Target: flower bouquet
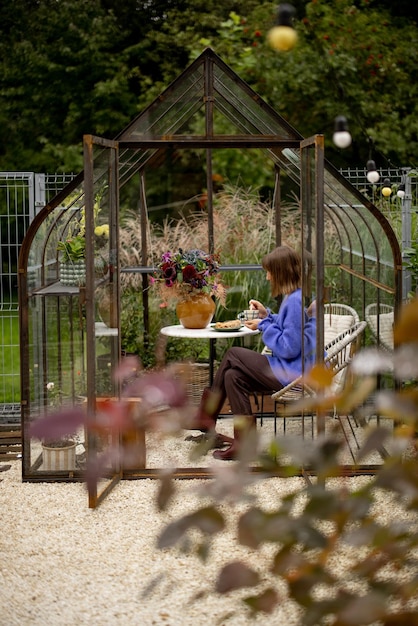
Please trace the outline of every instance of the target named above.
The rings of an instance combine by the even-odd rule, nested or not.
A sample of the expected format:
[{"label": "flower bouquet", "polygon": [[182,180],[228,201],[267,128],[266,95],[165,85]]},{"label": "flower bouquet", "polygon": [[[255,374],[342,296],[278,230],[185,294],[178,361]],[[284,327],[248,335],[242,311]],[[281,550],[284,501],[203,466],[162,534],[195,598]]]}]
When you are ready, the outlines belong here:
[{"label": "flower bouquet", "polygon": [[[197,249],[186,251],[180,250],[176,253],[168,252],[164,253],[151,280],[152,285],[157,288],[162,299],[161,307],[165,307],[170,300],[176,302],[176,309],[180,322],[187,328],[198,328],[205,327],[212,319],[215,309],[214,298],[224,305],[226,300],[226,289],[219,279],[220,264],[217,256]],[[205,308],[205,313],[198,317],[197,310]]]},{"label": "flower bouquet", "polygon": [[176,253],[168,252],[164,253],[151,280],[152,285],[158,289],[165,305],[170,300],[188,299],[192,296],[200,293],[204,293],[214,297],[224,304],[226,297],[226,290],[219,278],[220,266],[218,256],[213,254],[209,254],[197,249],[186,251],[180,250]]}]

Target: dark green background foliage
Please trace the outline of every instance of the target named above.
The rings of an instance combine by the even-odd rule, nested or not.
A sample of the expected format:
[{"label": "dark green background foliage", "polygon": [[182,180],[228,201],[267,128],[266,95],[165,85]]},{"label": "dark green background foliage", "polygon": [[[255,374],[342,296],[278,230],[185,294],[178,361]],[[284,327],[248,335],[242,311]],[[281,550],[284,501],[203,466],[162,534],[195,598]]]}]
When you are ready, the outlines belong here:
[{"label": "dark green background foliage", "polygon": [[[385,166],[385,158],[397,165],[413,165],[417,147],[417,19],[417,8],[405,2],[333,0],[294,2],[299,42],[296,50],[285,54],[276,53],[266,45],[265,36],[275,19],[276,2],[193,0],[167,0],[150,2],[105,0],[3,0],[0,9],[0,120],[4,138],[0,152],[0,170],[59,171],[79,171],[82,166],[81,142],[84,132],[114,137],[181,72],[208,44],[246,81],[302,134],[324,133],[331,158],[337,165],[362,164],[368,158],[371,139],[375,158]],[[352,147],[342,153],[332,147],[333,118],[340,112],[348,117],[354,141]]]}]

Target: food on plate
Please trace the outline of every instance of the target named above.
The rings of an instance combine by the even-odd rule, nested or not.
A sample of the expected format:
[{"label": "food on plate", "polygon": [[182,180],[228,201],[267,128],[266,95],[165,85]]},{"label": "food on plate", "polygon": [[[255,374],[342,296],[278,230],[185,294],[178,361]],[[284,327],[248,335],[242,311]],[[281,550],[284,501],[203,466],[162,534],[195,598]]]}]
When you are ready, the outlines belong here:
[{"label": "food on plate", "polygon": [[242,326],[242,322],[239,320],[229,320],[231,321],[217,322],[216,322],[214,326],[215,330],[224,329],[222,330],[227,329],[231,330],[238,329]]}]

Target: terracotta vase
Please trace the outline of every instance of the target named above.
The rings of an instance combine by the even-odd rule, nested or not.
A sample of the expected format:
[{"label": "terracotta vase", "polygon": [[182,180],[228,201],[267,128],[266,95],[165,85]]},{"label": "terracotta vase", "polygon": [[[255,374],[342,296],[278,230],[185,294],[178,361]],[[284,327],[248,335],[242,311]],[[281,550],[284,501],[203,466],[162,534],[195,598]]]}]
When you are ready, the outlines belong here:
[{"label": "terracotta vase", "polygon": [[216,308],[215,303],[210,295],[205,293],[198,293],[189,296],[187,299],[180,300],[177,304],[176,309],[176,313],[179,320],[183,327],[193,329],[205,328],[211,322]]}]

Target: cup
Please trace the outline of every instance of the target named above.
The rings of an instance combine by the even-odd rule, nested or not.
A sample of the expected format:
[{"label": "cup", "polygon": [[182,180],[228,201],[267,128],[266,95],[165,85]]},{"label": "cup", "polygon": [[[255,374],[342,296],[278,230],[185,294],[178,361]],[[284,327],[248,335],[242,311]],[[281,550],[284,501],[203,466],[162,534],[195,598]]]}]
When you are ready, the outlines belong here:
[{"label": "cup", "polygon": [[241,312],[237,315],[237,318],[241,321],[246,321],[251,320],[258,319],[259,315],[258,310],[254,309],[248,309]]}]

